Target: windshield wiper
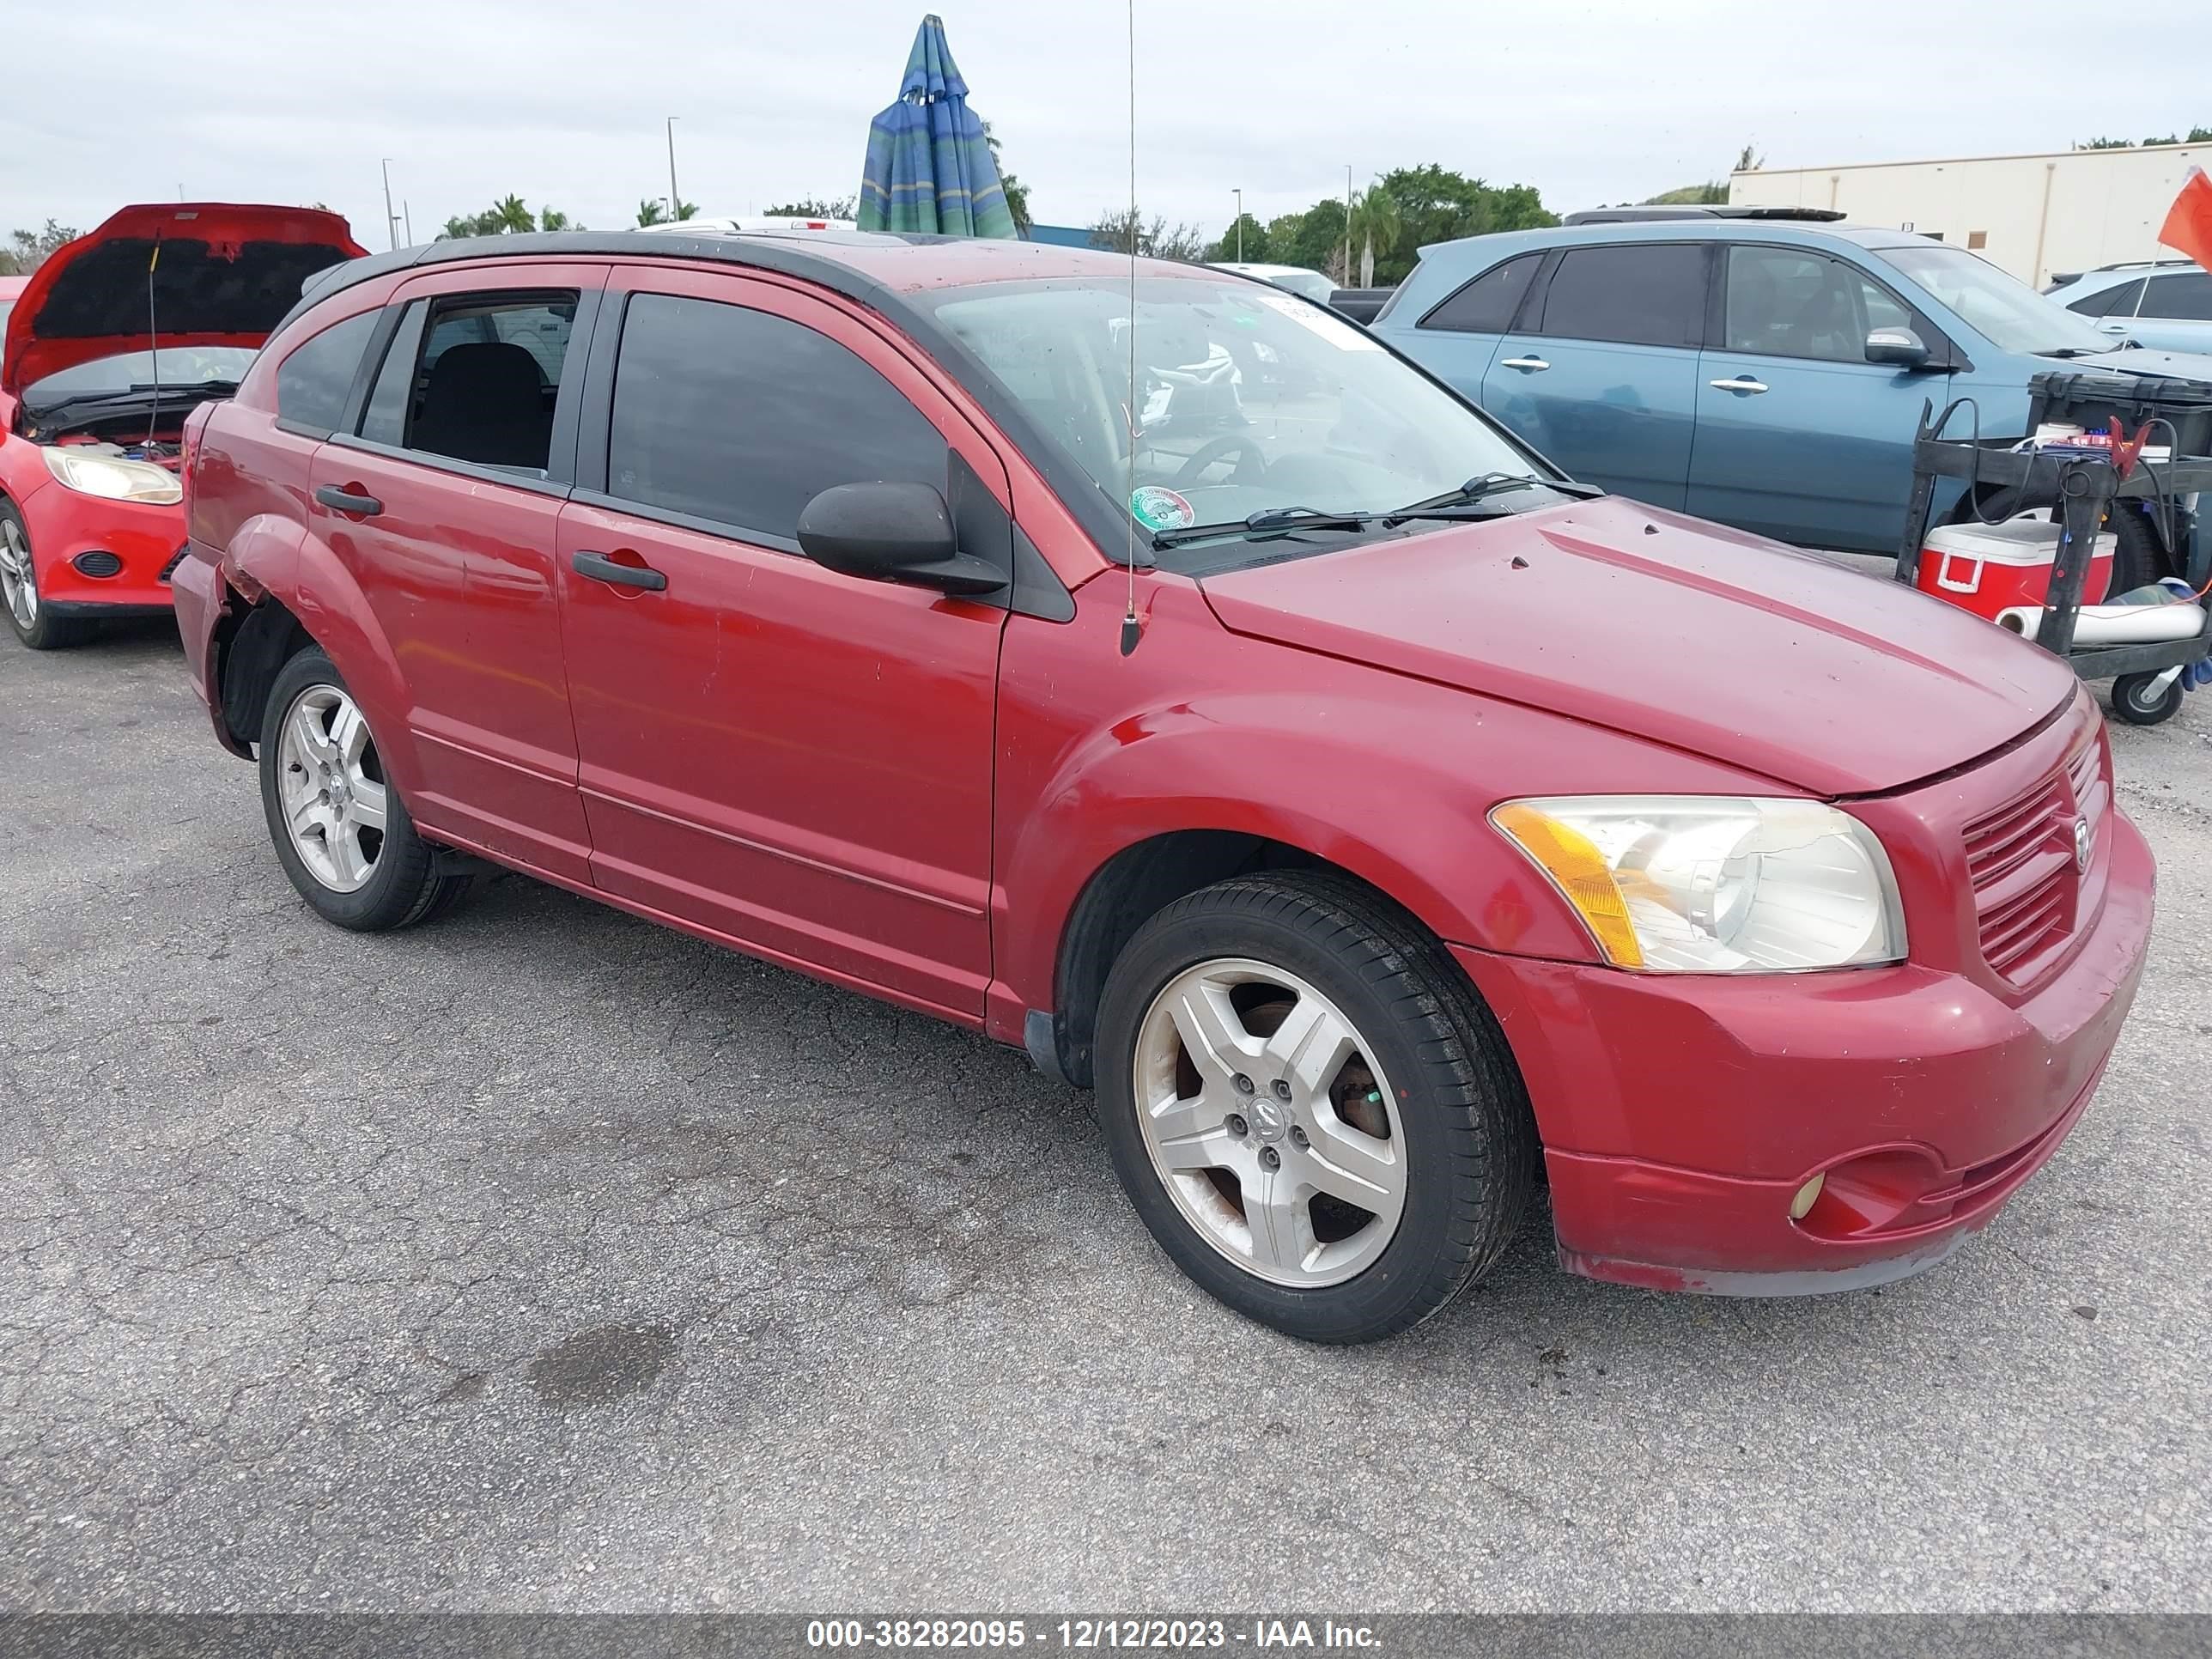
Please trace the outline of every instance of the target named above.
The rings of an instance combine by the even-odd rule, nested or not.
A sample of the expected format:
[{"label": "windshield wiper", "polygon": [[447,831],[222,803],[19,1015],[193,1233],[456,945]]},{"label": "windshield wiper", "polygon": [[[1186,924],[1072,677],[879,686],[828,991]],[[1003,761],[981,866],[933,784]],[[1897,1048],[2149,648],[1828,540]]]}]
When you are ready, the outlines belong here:
[{"label": "windshield wiper", "polygon": [[1456,489],[1382,515],[1386,520],[1431,515],[1437,510],[1474,506],[1491,497],[1531,488],[1547,489],[1579,499],[1591,499],[1605,494],[1603,490],[1589,486],[1525,475],[1490,472],[1473,477]]},{"label": "windshield wiper", "polygon": [[1258,510],[1242,520],[1182,526],[1153,533],[1155,547],[1171,547],[1188,541],[1223,535],[1283,535],[1306,529],[1358,530],[1379,520],[1383,515],[1364,512],[1333,512],[1298,506]]},{"label": "windshield wiper", "polygon": [[120,402],[141,402],[154,395],[156,402],[168,402],[170,394],[196,396],[207,398],[228,397],[236,392],[239,383],[216,380],[156,386],[149,384],[137,385],[123,389],[64,396],[51,403],[33,406],[34,413],[44,416],[63,410],[99,406]]}]

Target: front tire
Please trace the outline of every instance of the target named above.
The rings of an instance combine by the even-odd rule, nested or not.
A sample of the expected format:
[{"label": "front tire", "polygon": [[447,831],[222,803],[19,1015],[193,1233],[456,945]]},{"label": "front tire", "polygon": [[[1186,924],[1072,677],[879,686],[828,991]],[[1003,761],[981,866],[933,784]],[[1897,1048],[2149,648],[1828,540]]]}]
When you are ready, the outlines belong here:
[{"label": "front tire", "polygon": [[1492,1263],[1517,1231],[1535,1181],[1536,1144],[1526,1095],[1501,1033],[1456,962],[1408,915],[1359,883],[1334,872],[1299,872],[1226,880],[1170,904],[1139,929],[1110,973],[1098,1016],[1098,1114],[1124,1189],[1161,1248],[1206,1291],[1246,1316],[1307,1340],[1348,1344],[1407,1330],[1443,1308]]},{"label": "front tire", "polygon": [[295,654],[281,670],[270,691],[258,749],[258,769],[266,821],[280,861],[294,886],[320,916],[338,926],[362,932],[391,931],[443,914],[465,893],[471,878],[442,872],[438,853],[416,833],[396,789],[389,786],[368,722],[325,653],[312,646]]},{"label": "front tire", "polygon": [[15,504],[0,500],[0,610],[19,641],[34,651],[64,648],[81,643],[91,632],[90,625],[82,619],[59,617],[41,604],[27,528]]}]

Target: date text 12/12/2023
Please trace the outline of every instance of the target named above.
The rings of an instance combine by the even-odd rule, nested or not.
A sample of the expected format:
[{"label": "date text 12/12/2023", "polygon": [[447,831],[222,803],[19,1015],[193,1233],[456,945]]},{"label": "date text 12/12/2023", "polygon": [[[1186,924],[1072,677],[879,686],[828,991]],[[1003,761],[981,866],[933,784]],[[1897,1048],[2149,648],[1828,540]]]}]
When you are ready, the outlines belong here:
[{"label": "date text 12/12/2023", "polygon": [[1380,1644],[1370,1626],[1328,1619],[1280,1618],[1226,1619],[1103,1616],[1052,1620],[978,1618],[832,1619],[810,1620],[806,1628],[806,1646],[818,1650],[904,1649],[954,1650],[1012,1650],[1033,1645],[1063,1650],[1171,1650],[1242,1648],[1261,1650],[1374,1650]]}]

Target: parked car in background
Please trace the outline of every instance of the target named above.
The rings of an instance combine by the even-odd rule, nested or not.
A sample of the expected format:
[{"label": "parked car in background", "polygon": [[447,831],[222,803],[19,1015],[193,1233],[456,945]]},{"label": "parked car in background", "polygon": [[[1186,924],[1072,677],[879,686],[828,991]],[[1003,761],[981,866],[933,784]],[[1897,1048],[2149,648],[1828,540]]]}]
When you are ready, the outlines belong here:
[{"label": "parked car in background", "polygon": [[[94,231],[56,250],[19,288],[7,313],[0,355],[0,607],[17,640],[35,649],[75,643],[95,618],[167,611],[170,574],[185,542],[179,471],[183,422],[196,406],[230,394],[268,331],[295,302],[306,276],[362,252],[341,217],[323,210],[220,203],[125,207]],[[325,398],[342,396],[346,387],[323,385]],[[294,368],[295,376],[312,371],[312,358]]]},{"label": "parked car in background", "polygon": [[1332,291],[1328,301],[1332,307],[1352,320],[1364,325],[1370,322],[1387,305],[1395,290],[1389,287],[1339,289]]},{"label": "parked car in background", "polygon": [[1329,303],[1334,285],[1325,274],[1308,268],[1257,263],[1215,262],[1212,268],[1254,277],[1323,304]]},{"label": "parked car in background", "polygon": [[[1972,252],[1909,233],[1856,228],[1771,211],[1760,217],[1674,216],[1488,235],[1430,246],[1372,328],[1376,335],[1472,398],[1571,474],[1647,501],[1802,545],[1894,553],[1902,536],[1911,483],[1913,442],[1924,407],[1972,397],[1983,437],[2025,436],[2033,376],[2061,367],[2212,379],[2212,358],[2126,349]],[[2180,570],[2154,518],[2131,511],[2117,517],[2116,589]],[[1975,413],[1963,410],[1949,431],[1971,436]],[[1954,485],[1938,511],[1964,510]]]},{"label": "parked car in background", "polygon": [[[319,916],[357,930],[404,927],[456,902],[481,858],[1024,1048],[1042,1069],[1088,1087],[1127,1195],[1168,1255],[1228,1305],[1303,1338],[1350,1342],[1401,1330],[1443,1306],[1513,1238],[1543,1165],[1562,1261],[1574,1271],[1650,1287],[1790,1294],[1882,1282],[1930,1264],[1993,1216],[2083,1113],[2135,991],[2151,917],[2150,854],[2113,800],[2101,720],[2063,662],[1953,607],[1664,510],[1593,496],[1459,398],[1327,310],[1228,273],[1164,262],[1124,257],[1024,243],[815,234],[679,240],[629,234],[448,242],[356,262],[315,283],[230,399],[193,417],[188,556],[175,581],[190,673],[223,745],[256,759],[276,861]],[[1212,368],[1261,343],[1298,390],[1246,380],[1230,422]],[[884,1078],[878,1143],[927,1164]],[[750,1134],[747,1100],[703,1103]]]},{"label": "parked car in background", "polygon": [[2083,274],[2061,276],[2044,292],[2048,299],[2087,319],[2100,334],[2148,348],[2212,355],[2212,273],[2189,259],[2120,263]]}]

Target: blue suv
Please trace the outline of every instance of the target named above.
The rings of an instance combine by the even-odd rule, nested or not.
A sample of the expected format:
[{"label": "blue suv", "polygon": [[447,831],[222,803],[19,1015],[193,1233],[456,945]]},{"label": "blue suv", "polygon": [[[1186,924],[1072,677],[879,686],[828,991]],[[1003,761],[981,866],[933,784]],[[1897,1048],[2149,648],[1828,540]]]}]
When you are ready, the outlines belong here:
[{"label": "blue suv", "polygon": [[[1671,216],[1486,235],[1430,246],[1371,327],[1376,334],[1474,400],[1574,477],[1632,497],[1798,544],[1847,550],[1895,552],[1911,494],[1913,442],[1924,401],[1972,397],[1984,437],[2025,435],[2033,375],[2062,366],[2212,380],[2212,357],[2124,348],[1973,253],[1915,234],[1785,219]],[[2131,586],[2178,568],[2151,518],[2138,513],[2122,524],[2116,586]],[[1961,409],[1948,433],[1970,436],[1974,412]],[[1938,511],[1964,510],[1954,492]]]}]

